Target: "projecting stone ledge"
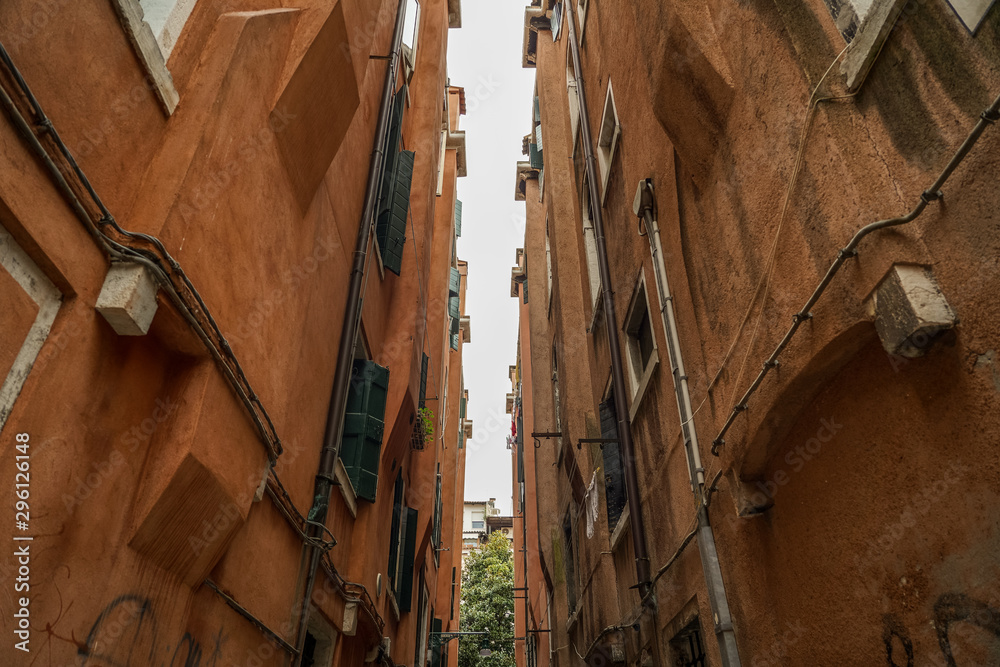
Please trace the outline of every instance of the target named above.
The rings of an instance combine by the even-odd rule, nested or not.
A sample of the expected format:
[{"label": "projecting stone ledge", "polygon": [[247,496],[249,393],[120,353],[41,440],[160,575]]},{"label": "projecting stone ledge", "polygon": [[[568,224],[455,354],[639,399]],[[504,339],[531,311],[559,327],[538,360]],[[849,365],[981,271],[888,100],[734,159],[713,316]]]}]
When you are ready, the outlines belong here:
[{"label": "projecting stone ledge", "polygon": [[156,282],[145,267],[137,263],[117,263],[112,265],[107,274],[96,304],[96,310],[103,316],[119,335],[139,336],[147,333],[157,309],[157,287]]},{"label": "projecting stone ledge", "polygon": [[893,266],[873,294],[871,304],[875,319],[875,326],[884,348],[889,354],[912,358],[922,356],[936,337],[943,331],[953,328],[959,321],[929,270],[922,266],[898,264]]}]

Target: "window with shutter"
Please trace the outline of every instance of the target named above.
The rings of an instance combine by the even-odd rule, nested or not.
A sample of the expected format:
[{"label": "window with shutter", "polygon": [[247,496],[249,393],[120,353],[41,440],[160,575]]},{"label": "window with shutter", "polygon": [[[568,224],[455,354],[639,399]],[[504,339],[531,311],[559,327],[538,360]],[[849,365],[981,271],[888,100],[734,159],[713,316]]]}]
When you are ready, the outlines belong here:
[{"label": "window with shutter", "polygon": [[398,558],[401,539],[400,533],[401,517],[403,509],[403,497],[404,483],[401,468],[397,475],[394,487],[394,495],[390,534],[390,541],[389,560],[387,572],[392,580],[393,591],[397,588],[396,581],[398,578]]},{"label": "window with shutter", "polygon": [[463,206],[462,201],[456,199],[455,208],[455,233],[457,237],[461,237],[462,217],[462,210]]},{"label": "window with shutter", "polygon": [[[606,490],[606,506],[609,531],[613,532],[627,501],[624,483],[623,468],[620,455],[619,447],[617,442],[603,442],[602,448]],[[613,395],[600,404],[600,414],[602,438],[617,440],[618,436]]]},{"label": "window with shutter", "polygon": [[371,502],[375,502],[380,452],[383,436],[389,373],[387,369],[367,360],[355,360],[348,395],[340,455],[357,496]]},{"label": "window with shutter", "polygon": [[[458,350],[458,344],[460,324],[459,316],[456,314],[452,316],[450,332],[451,336],[451,342],[450,346],[452,350]],[[458,297],[452,297],[454,305],[458,303]],[[457,307],[456,305],[453,312],[457,312]]]},{"label": "window with shutter", "polygon": [[[442,662],[441,659],[442,652],[440,643],[436,641],[432,643],[431,654],[430,667],[440,667]],[[442,620],[437,618],[433,618],[431,624],[431,633],[439,633],[435,636],[439,636],[442,631]]]},{"label": "window with shutter", "polygon": [[[454,312],[457,313],[458,303],[457,299],[459,298],[461,279],[461,275],[458,269],[452,266],[450,270],[449,291],[449,297],[456,299],[455,305],[449,304],[450,308],[455,308]],[[453,317],[458,316],[453,314]]]},{"label": "window with shutter", "polygon": [[[449,297],[449,316],[457,321],[460,317],[460,297],[456,295]],[[457,325],[452,324],[452,328],[457,330]]]},{"label": "window with shutter", "polygon": [[429,358],[427,354],[422,354],[420,385],[418,407],[421,408],[425,407],[427,382],[428,376],[428,370]]},{"label": "window with shutter", "polygon": [[439,471],[436,478],[436,489],[432,535],[432,542],[436,549],[441,545],[442,520],[442,477]]},{"label": "window with shutter", "polygon": [[406,233],[406,225],[409,208],[409,201],[415,153],[405,150],[398,153],[396,157],[386,201],[379,215],[376,226],[376,233],[384,267],[398,276],[400,273]]},{"label": "window with shutter", "polygon": [[397,587],[397,602],[401,612],[410,612],[412,605],[412,592],[417,529],[417,520],[418,514],[417,510],[406,507],[403,516],[401,530],[403,534],[401,572]]}]

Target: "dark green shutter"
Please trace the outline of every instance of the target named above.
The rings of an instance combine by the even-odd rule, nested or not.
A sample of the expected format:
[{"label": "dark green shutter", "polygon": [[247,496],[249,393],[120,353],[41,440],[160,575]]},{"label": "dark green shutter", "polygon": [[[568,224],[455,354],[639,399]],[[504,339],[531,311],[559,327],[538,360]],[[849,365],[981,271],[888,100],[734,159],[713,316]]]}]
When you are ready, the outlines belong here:
[{"label": "dark green shutter", "polygon": [[453,566],[452,571],[451,603],[450,619],[454,619],[455,596],[456,582],[456,574],[457,568]]},{"label": "dark green shutter", "polygon": [[406,234],[406,225],[409,208],[409,201],[415,155],[413,151],[401,151],[397,155],[392,172],[392,179],[385,204],[380,212],[377,222],[376,231],[384,267],[397,275],[400,275],[402,257]]},{"label": "dark green shutter", "polygon": [[462,209],[463,205],[461,200],[456,199],[455,208],[455,233],[457,237],[461,237],[462,219]]},{"label": "dark green shutter", "polygon": [[435,547],[440,547],[441,542],[442,522],[442,476],[438,472],[436,482],[436,488],[435,505],[433,521],[434,521],[432,534],[433,536],[432,541]]},{"label": "dark green shutter", "polygon": [[[450,348],[457,351],[459,337],[460,323],[459,316],[457,314],[452,315],[450,331],[451,337],[451,341]],[[452,297],[452,303],[457,304],[459,298],[455,297]],[[453,309],[457,311],[457,308]]]},{"label": "dark green shutter", "polygon": [[402,529],[403,533],[402,571],[400,580],[397,584],[397,601],[400,611],[407,612],[411,610],[414,564],[417,530],[417,520],[418,514],[417,510],[410,508],[405,508]]},{"label": "dark green shutter", "polygon": [[388,208],[388,203],[392,179],[392,175],[401,141],[402,121],[407,95],[407,87],[405,84],[395,95],[392,104],[389,126],[383,148],[384,162],[384,170],[381,177],[380,188],[380,198],[379,213]]},{"label": "dark green shutter", "polygon": [[451,267],[450,271],[449,288],[449,297],[454,298],[458,297],[460,293],[461,275],[460,271],[456,267]]},{"label": "dark green shutter", "polygon": [[[457,320],[460,316],[460,296],[449,296],[449,316]],[[453,329],[458,327],[453,324]]]},{"label": "dark green shutter", "polygon": [[425,407],[427,382],[428,376],[428,368],[429,358],[427,354],[422,354],[420,385],[418,407],[421,408]]},{"label": "dark green shutter", "polygon": [[458,351],[459,336],[458,332],[453,334],[451,334],[450,347],[451,350]]},{"label": "dark green shutter", "polygon": [[[431,652],[430,667],[440,667],[441,663],[442,647],[439,641],[435,641],[431,643]],[[439,637],[442,630],[442,620],[434,617],[431,622],[431,633],[437,633],[437,637]]]},{"label": "dark green shutter", "polygon": [[529,146],[529,162],[532,169],[542,169],[544,166],[542,152],[536,143],[531,143]]},{"label": "dark green shutter", "polygon": [[383,436],[389,371],[371,361],[355,360],[348,393],[341,451],[340,455],[357,496],[371,502],[375,502],[380,453]]},{"label": "dark green shutter", "polygon": [[[613,531],[619,519],[627,500],[624,482],[623,470],[618,443],[614,442],[604,442],[602,446],[606,491],[606,506],[609,531]],[[617,427],[613,397],[600,404],[600,413],[602,438],[618,440]]]},{"label": "dark green shutter", "polygon": [[404,484],[401,468],[397,475],[394,487],[394,494],[390,535],[389,563],[387,573],[394,582],[396,578],[398,559],[398,551],[400,539],[400,531],[401,515],[403,507],[403,492]]}]

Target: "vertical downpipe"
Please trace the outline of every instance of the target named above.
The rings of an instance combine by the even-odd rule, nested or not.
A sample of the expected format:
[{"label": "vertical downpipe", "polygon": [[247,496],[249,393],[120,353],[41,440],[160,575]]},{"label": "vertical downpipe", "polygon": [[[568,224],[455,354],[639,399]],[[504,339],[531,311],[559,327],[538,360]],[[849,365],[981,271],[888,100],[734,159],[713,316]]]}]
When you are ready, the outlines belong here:
[{"label": "vertical downpipe", "polygon": [[645,598],[650,589],[650,569],[640,495],[635,464],[635,459],[626,399],[626,387],[623,373],[613,293],[604,234],[601,201],[597,188],[598,183],[596,161],[591,143],[588,108],[586,102],[580,55],[576,35],[572,2],[564,2],[569,30],[568,36],[575,71],[580,115],[580,128],[585,156],[590,198],[603,296],[604,317],[609,344],[619,439],[623,461],[626,491],[629,504],[632,540],[634,552],[638,589],[641,598]]},{"label": "vertical downpipe", "polygon": [[673,382],[687,459],[691,486],[697,503],[697,542],[713,615],[713,623],[723,665],[727,667],[737,667],[741,665],[735,634],[716,547],[714,532],[709,520],[704,472],[702,466],[687,377],[679,344],[679,339],[659,229],[653,211],[655,204],[650,180],[640,184],[640,196],[648,194],[637,213],[642,216],[650,245]]},{"label": "vertical downpipe", "polygon": [[[369,165],[363,210],[360,220],[340,338],[331,398],[327,415],[323,446],[314,485],[314,500],[310,515],[309,533],[313,538],[322,539],[323,531],[318,527],[325,524],[343,430],[343,424],[354,353],[361,315],[361,294],[367,255],[374,226],[379,185],[385,164],[384,147],[397,75],[405,17],[406,0],[399,0],[387,68],[382,91],[378,118]],[[309,560],[296,639],[296,654],[292,667],[300,667],[315,580],[322,552],[315,545],[305,545]]]}]

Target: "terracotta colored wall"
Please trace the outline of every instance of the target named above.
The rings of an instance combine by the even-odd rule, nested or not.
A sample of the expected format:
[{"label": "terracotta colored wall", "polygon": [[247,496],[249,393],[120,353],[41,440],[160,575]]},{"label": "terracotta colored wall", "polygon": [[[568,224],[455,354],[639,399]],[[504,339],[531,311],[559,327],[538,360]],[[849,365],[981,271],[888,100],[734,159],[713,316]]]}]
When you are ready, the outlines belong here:
[{"label": "terracotta colored wall", "polygon": [[[278,10],[264,2],[199,1],[167,64],[181,101],[169,117],[143,82],[144,72],[113,5],[9,2],[0,9],[0,38],[104,202],[123,227],[159,236],[200,292],[270,417],[285,449],[273,467],[298,512],[308,513],[318,461],[386,61],[368,58],[386,52],[398,3],[369,0],[316,1]],[[284,639],[293,643],[304,573],[302,542],[269,495],[253,500],[267,469],[267,456],[252,422],[207,351],[163,293],[148,336],[119,337],[93,308],[109,264],[6,116],[0,126],[0,223],[62,295],[62,303],[0,436],[4,473],[13,480],[15,432],[31,434],[31,656],[44,652],[51,664],[137,663],[288,664],[287,654],[202,582],[209,578]],[[428,395],[462,392],[461,354],[440,346],[448,324],[442,316],[454,237],[455,151],[445,153],[443,196],[437,195],[442,120],[458,128],[458,113],[443,119],[448,19],[446,0],[423,1],[419,45],[404,125],[404,145],[417,153],[401,276],[381,275],[374,261],[369,264],[361,328],[368,355],[391,372],[376,503],[358,502],[354,518],[338,489],[332,492],[327,526],[338,542],[329,557],[349,586],[344,591],[321,570],[312,602],[339,635],[334,664],[361,664],[386,635],[396,664],[412,664],[416,641],[415,609],[396,618],[384,590],[394,478],[401,466],[407,481],[407,503],[420,511],[415,575],[422,570],[433,600],[451,592],[450,553],[437,565],[430,542],[437,463],[445,470],[444,511],[462,502],[464,461],[454,414],[437,446],[414,452],[409,442],[420,379],[420,342],[437,363],[450,364],[449,385],[437,374]],[[13,316],[4,319],[0,355],[6,374],[37,308],[3,270],[0,291]],[[23,664],[8,643],[0,652],[3,664]],[[10,555],[0,561],[5,580],[17,569]],[[446,518],[442,538],[460,547]],[[0,623],[7,634],[14,629],[11,609]],[[6,91],[15,90],[8,72],[0,80]]]},{"label": "terracotta colored wall", "polygon": [[[999,15],[994,9],[973,38],[945,4],[912,6],[903,14],[856,98],[822,102],[807,116],[810,95],[844,44],[823,2],[684,7],[641,1],[622,6],[590,2],[581,52],[592,134],[596,138],[610,78],[621,130],[602,208],[620,337],[636,281],[644,276],[659,361],[631,423],[651,571],[669,561],[694,523],[694,511],[648,240],[639,236],[631,202],[640,178],[653,179],[665,258],[707,478],[722,474],[710,508],[743,664],[902,664],[911,650],[914,664],[945,664],[947,645],[959,665],[997,662],[996,520],[996,459],[990,447],[998,395],[991,369],[997,312],[989,303],[998,279],[990,211],[998,206],[997,192],[982,175],[995,169],[1000,138],[991,127],[945,187],[945,206],[935,203],[912,225],[870,236],[842,269],[728,435],[718,458],[710,454],[711,441],[840,249],[863,224],[909,211],[1000,89]],[[578,619],[568,607],[562,519],[580,500],[601,452],[575,448],[577,438],[600,436],[596,412],[611,373],[603,314],[593,330],[579,200],[581,160],[572,147],[565,73],[568,32],[564,24],[559,41],[539,30],[536,76],[544,135],[544,197],[535,179],[526,186],[528,306],[522,309],[521,358],[530,357],[535,428],[553,424],[551,349],[569,362],[558,369],[564,453],[559,461],[552,440],[536,452],[539,553],[554,585],[553,638],[561,660],[578,661],[604,627],[636,618],[635,569],[630,534],[610,548],[603,495],[594,539],[580,538],[577,586],[583,601]],[[960,322],[921,358],[906,360],[886,355],[873,326],[867,298],[896,262],[929,266]],[[628,664],[674,664],[670,640],[696,616],[710,664],[720,663],[696,539],[656,583],[656,609],[643,615],[639,629],[607,634],[598,644],[618,643]],[[552,305],[546,303],[545,233],[547,215],[555,276]],[[843,77],[835,64],[816,97],[843,95]],[[782,209],[801,145],[801,164],[782,220]],[[622,655],[597,645],[588,660]],[[767,264],[777,234],[772,271]],[[764,281],[767,296],[753,298]]]}]

